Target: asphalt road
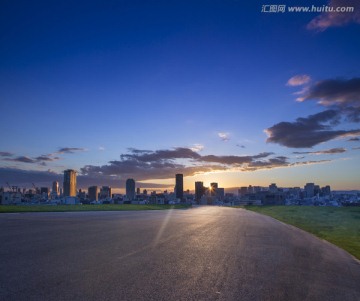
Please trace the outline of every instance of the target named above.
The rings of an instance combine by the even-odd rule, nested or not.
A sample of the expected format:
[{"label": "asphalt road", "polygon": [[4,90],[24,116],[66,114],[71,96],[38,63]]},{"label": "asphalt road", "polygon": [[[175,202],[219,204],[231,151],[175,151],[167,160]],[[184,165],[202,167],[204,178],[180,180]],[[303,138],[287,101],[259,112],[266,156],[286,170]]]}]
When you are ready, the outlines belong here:
[{"label": "asphalt road", "polygon": [[360,264],[346,252],[291,226],[286,225],[271,218],[241,209],[214,207],[203,207],[184,210],[121,212],[88,212],[0,214],[0,300],[87,300],[280,300],[360,300]]}]

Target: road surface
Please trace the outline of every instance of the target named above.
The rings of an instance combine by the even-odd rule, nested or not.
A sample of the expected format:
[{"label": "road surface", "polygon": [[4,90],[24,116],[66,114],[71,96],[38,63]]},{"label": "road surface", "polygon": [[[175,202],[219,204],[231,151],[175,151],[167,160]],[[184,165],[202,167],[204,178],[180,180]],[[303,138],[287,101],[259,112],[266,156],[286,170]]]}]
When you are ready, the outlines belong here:
[{"label": "road surface", "polygon": [[360,264],[346,252],[303,231],[279,222],[269,217],[241,209],[218,207],[199,207],[194,209],[161,211],[37,213],[0,214],[0,237],[1,241],[0,256],[0,300],[87,300],[240,300],[360,300]]}]

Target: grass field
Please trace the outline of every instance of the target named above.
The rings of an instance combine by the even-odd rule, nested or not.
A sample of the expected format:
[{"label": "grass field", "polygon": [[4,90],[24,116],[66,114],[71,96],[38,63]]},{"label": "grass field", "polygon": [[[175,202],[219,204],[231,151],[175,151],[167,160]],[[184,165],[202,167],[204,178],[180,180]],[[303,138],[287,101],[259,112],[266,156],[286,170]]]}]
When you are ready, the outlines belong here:
[{"label": "grass field", "polygon": [[281,206],[245,206],[245,209],[253,211],[270,216],[284,222],[295,226],[313,234],[334,244],[344,249],[359,259],[360,259],[360,207],[343,207],[339,208],[335,207]]},{"label": "grass field", "polygon": [[47,205],[38,205],[18,206],[4,205],[0,206],[0,213],[7,213],[30,212],[58,212],[81,211],[123,211],[146,210],[154,210],[177,209],[184,209],[189,208],[189,205],[134,205],[128,204],[118,205],[110,204],[108,205],[59,205],[55,206]]}]

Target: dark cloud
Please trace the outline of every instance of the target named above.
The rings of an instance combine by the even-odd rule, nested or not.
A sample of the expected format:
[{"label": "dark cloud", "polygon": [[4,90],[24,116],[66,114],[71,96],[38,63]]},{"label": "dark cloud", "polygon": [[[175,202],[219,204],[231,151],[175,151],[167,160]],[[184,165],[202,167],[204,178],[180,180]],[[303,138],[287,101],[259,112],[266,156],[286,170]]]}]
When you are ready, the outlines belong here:
[{"label": "dark cloud", "polygon": [[4,183],[8,182],[13,184],[14,183],[17,185],[31,185],[32,183],[36,183],[36,185],[44,184],[50,186],[53,180],[60,181],[62,178],[62,176],[56,173],[49,171],[45,171],[25,170],[13,168],[0,168],[0,183]]},{"label": "dark cloud", "polygon": [[197,159],[201,157],[198,153],[194,151],[189,148],[183,148],[179,147],[174,149],[168,150],[159,150],[150,152],[148,151],[141,151],[134,149],[130,149],[131,153],[129,154],[123,154],[120,156],[121,160],[134,160],[144,162],[157,162],[166,160],[183,159]]},{"label": "dark cloud", "polygon": [[249,156],[221,156],[211,155],[201,156],[198,160],[198,161],[207,162],[217,163],[231,165],[241,165],[245,163],[251,163],[254,159],[258,159],[267,157],[273,154],[274,153],[268,152],[264,152],[257,155]]},{"label": "dark cloud", "polygon": [[298,99],[302,101],[311,100],[318,100],[322,104],[327,106],[332,105],[345,106],[356,107],[354,108],[360,107],[360,78],[354,78],[350,79],[331,79],[323,80],[318,82],[306,89],[303,96]]},{"label": "dark cloud", "polygon": [[261,169],[269,169],[289,166],[288,158],[284,156],[278,156],[278,157],[267,159],[269,160],[261,161],[255,161],[250,163],[244,167],[243,168],[244,171],[255,171]]},{"label": "dark cloud", "polygon": [[287,147],[299,148],[312,147],[320,143],[334,139],[354,135],[360,134],[360,129],[347,130],[335,129],[335,126],[340,125],[341,122],[360,122],[360,78],[353,78],[351,79],[329,79],[318,82],[308,87],[301,92],[302,96],[298,100],[302,101],[315,100],[322,105],[330,108],[322,112],[303,118],[299,118],[294,122],[280,122],[265,130],[268,135],[267,142],[277,143]]},{"label": "dark cloud", "polygon": [[87,150],[83,148],[67,147],[62,147],[64,148],[59,148],[59,150],[55,153],[61,154],[65,153],[70,154],[81,151],[85,151]]},{"label": "dark cloud", "polygon": [[293,152],[293,154],[308,154],[315,155],[332,154],[337,154],[346,152],[346,149],[344,148],[333,148],[331,149],[318,151],[308,152]]},{"label": "dark cloud", "polygon": [[61,159],[58,157],[52,157],[51,153],[50,155],[42,155],[35,158],[38,161],[49,161],[47,162],[55,161]]},{"label": "dark cloud", "polygon": [[158,179],[172,178],[175,173],[182,173],[186,176],[191,176],[195,174],[222,170],[226,170],[230,168],[240,167],[244,164],[248,164],[257,159],[265,158],[273,154],[266,152],[251,156],[225,156],[207,155],[203,156],[189,148],[178,147],[173,149],[165,150],[147,151],[143,151],[135,149],[129,149],[129,153],[120,155],[120,160],[114,160],[105,165],[101,166],[88,165],[81,168],[81,174],[94,177],[111,176],[118,176],[122,178],[132,177],[139,180]]},{"label": "dark cloud", "polygon": [[39,162],[35,159],[30,158],[26,156],[20,156],[13,158],[9,158],[3,159],[7,161],[8,161],[24,163],[37,163]]},{"label": "dark cloud", "polygon": [[312,147],[320,143],[328,141],[337,138],[352,135],[360,134],[360,129],[352,130],[333,130],[333,126],[338,124],[341,116],[340,111],[331,109],[303,118],[299,118],[294,122],[281,122],[265,130],[269,137],[268,137],[267,142],[276,143],[287,147],[298,148],[303,148]]},{"label": "dark cloud", "polygon": [[353,142],[357,141],[360,141],[360,138],[356,137],[348,139],[348,141],[355,141]]},{"label": "dark cloud", "polygon": [[22,163],[26,163],[33,164],[38,163],[41,165],[45,166],[47,164],[44,162],[49,162],[58,160],[60,158],[58,157],[52,157],[51,153],[50,155],[42,155],[35,158],[31,158],[27,156],[18,156],[14,158],[7,158],[3,160],[9,161]]},{"label": "dark cloud", "polygon": [[13,153],[1,151],[0,153],[0,157],[10,157],[14,155]]},{"label": "dark cloud", "polygon": [[242,148],[246,148],[244,145],[236,144],[236,146]]},{"label": "dark cloud", "polygon": [[360,150],[360,147],[354,147],[351,149],[356,150]]}]

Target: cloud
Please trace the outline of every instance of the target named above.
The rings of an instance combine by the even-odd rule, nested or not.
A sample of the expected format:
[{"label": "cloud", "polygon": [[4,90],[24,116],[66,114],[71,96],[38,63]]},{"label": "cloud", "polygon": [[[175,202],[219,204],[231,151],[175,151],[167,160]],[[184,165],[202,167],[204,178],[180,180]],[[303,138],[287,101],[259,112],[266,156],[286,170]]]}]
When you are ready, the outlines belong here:
[{"label": "cloud", "polygon": [[339,27],[344,26],[350,23],[360,23],[360,8],[358,0],[331,0],[328,4],[329,7],[333,7],[335,9],[338,7],[353,7],[353,12],[324,12],[319,15],[312,20],[307,26],[308,30],[323,31],[330,27]]},{"label": "cloud", "polygon": [[307,152],[293,152],[293,154],[306,154],[315,155],[332,154],[336,154],[343,153],[347,151],[345,148],[333,148],[331,149],[323,150],[319,151]]},{"label": "cloud", "polygon": [[105,149],[105,147],[101,146],[100,145],[98,149],[100,150],[98,151],[104,151]]},{"label": "cloud", "polygon": [[72,154],[76,152],[82,152],[87,150],[84,148],[68,147],[62,147],[64,148],[59,148],[57,152],[55,153],[60,154],[64,154],[64,153],[68,154]]},{"label": "cloud", "polygon": [[201,144],[194,144],[193,147],[190,148],[191,150],[195,152],[202,151],[204,148],[205,147]]},{"label": "cloud", "polygon": [[297,118],[295,122],[280,122],[265,130],[268,136],[266,142],[275,143],[288,147],[297,148],[310,148],[320,143],[328,141],[336,138],[340,138],[360,134],[360,129],[350,130],[334,130],[333,126],[339,124],[341,115],[339,111],[331,109],[303,118]]},{"label": "cloud", "polygon": [[8,161],[24,163],[35,163],[39,162],[35,159],[30,158],[26,156],[20,156],[13,158],[9,158],[3,159],[7,161]]},{"label": "cloud", "polygon": [[31,183],[36,183],[37,185],[41,183],[45,185],[50,185],[54,181],[60,181],[62,178],[62,176],[56,173],[49,171],[22,170],[22,169],[0,167],[0,178],[2,182],[16,183],[16,185],[29,183],[31,186]]},{"label": "cloud", "polygon": [[360,150],[360,147],[354,147],[351,149],[356,150]]},{"label": "cloud", "polygon": [[10,157],[14,155],[13,153],[1,151],[0,153],[0,157]]},{"label": "cloud", "polygon": [[7,158],[2,160],[9,161],[23,163],[33,164],[38,163],[44,166],[46,166],[46,163],[44,162],[49,162],[58,160],[60,158],[58,157],[52,157],[52,154],[48,154],[50,155],[42,155],[35,158],[31,158],[27,156],[18,156],[14,158]]},{"label": "cloud", "polygon": [[[130,149],[128,153],[120,155],[120,160],[113,160],[102,166],[88,165],[81,168],[77,178],[79,187],[88,187],[92,185],[109,185],[113,187],[124,187],[127,178],[134,178],[138,183],[142,181],[148,181],[140,184],[142,188],[168,187],[168,184],[155,184],[147,182],[152,179],[172,179],[176,173],[181,173],[185,176],[191,176],[202,173],[225,171],[254,171],[264,169],[268,169],[294,166],[294,164],[301,165],[308,164],[303,162],[289,162],[289,158],[282,156],[271,157],[275,154],[269,152],[265,152],[254,155],[239,156],[233,155],[229,156],[207,155],[201,155],[189,148],[179,147],[178,148],[150,151],[146,150]],[[7,181],[18,184],[23,184],[35,182],[39,185],[48,185],[55,180],[60,181],[63,175],[50,171],[31,171],[14,168],[0,168],[0,180]],[[25,157],[22,161],[31,161],[35,159]]]},{"label": "cloud", "polygon": [[220,132],[219,131],[218,136],[222,141],[226,141],[230,140],[229,133],[224,132]]},{"label": "cloud", "polygon": [[360,141],[360,138],[356,137],[348,139],[348,141],[355,141],[353,142],[357,141]]},{"label": "cloud", "polygon": [[350,79],[329,79],[320,81],[316,83],[304,91],[304,94],[298,98],[299,101],[316,100],[322,105],[327,106],[336,105],[340,107],[349,107],[360,108],[360,78],[352,78]]},{"label": "cloud", "polygon": [[53,157],[52,154],[48,154],[50,155],[42,155],[35,158],[36,161],[49,161],[47,162],[55,161],[61,159],[58,157]]},{"label": "cloud", "polygon": [[311,79],[309,75],[297,75],[290,78],[287,83],[288,86],[298,86],[303,85],[309,82]]},{"label": "cloud", "polygon": [[203,156],[198,159],[198,161],[207,162],[217,163],[231,165],[241,165],[245,163],[250,163],[254,161],[256,159],[264,158],[269,156],[273,154],[274,153],[269,152],[265,152],[257,155],[249,156],[223,156],[209,155]]},{"label": "cloud", "polygon": [[236,146],[242,148],[247,148],[245,146],[240,144],[236,144]]},{"label": "cloud", "polygon": [[295,122],[280,122],[265,130],[268,136],[267,142],[277,143],[283,146],[297,148],[312,147],[320,143],[328,141],[337,138],[359,135],[360,129],[344,130],[334,128],[344,122],[349,122],[360,123],[360,78],[352,78],[350,79],[330,79],[319,81],[303,89],[300,93],[299,101],[304,101],[315,100],[321,105],[327,108],[325,111],[303,118],[297,118]]},{"label": "cloud", "polygon": [[138,180],[160,179],[171,178],[177,173],[182,173],[186,176],[191,176],[199,173],[203,173],[228,170],[232,168],[240,168],[257,160],[268,157],[274,153],[266,152],[251,156],[228,156],[206,155],[201,155],[189,148],[178,147],[173,149],[164,150],[146,151],[134,149],[129,149],[129,153],[120,155],[120,160],[114,160],[105,165],[101,166],[87,165],[81,168],[81,174],[86,176],[99,177],[107,176],[116,177],[123,179],[128,177],[132,177]]}]

